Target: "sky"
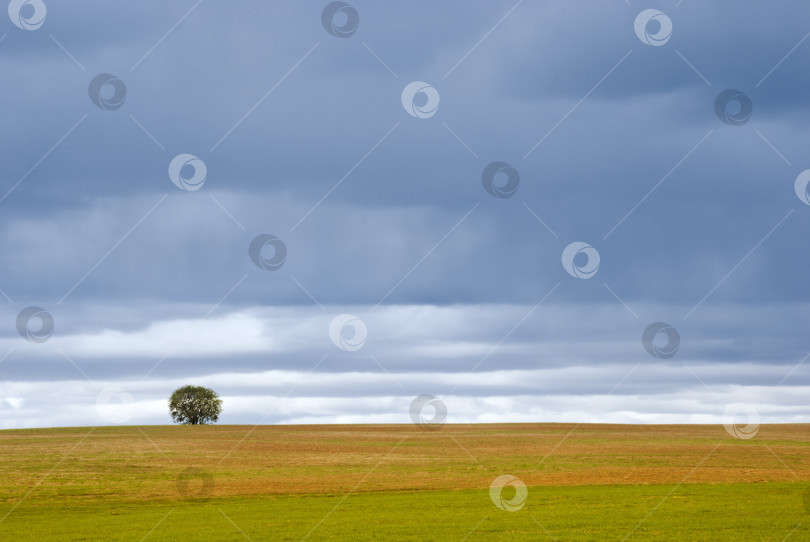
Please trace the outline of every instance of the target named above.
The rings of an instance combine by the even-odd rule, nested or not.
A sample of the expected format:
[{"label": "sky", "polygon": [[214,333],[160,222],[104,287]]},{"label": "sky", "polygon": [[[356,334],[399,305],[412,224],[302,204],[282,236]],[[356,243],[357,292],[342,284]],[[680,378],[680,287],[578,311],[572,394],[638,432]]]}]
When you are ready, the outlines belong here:
[{"label": "sky", "polygon": [[810,266],[809,126],[810,6],[806,2],[576,1],[352,3],[185,0],[166,4],[12,0],[0,28],[2,134],[0,199],[0,428],[171,423],[166,400],[173,389],[186,384],[210,386],[223,397],[222,424],[542,422],[685,423],[810,422],[809,270]]}]

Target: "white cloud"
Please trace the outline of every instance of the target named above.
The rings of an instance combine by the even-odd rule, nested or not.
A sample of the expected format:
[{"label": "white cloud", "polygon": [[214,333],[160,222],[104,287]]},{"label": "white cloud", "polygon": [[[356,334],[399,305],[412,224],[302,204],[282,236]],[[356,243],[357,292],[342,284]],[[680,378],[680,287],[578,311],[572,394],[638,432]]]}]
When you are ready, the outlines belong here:
[{"label": "white cloud", "polygon": [[[165,401],[172,389],[190,383],[212,387],[226,399],[222,423],[408,422],[409,401],[423,392],[441,397],[448,404],[449,422],[587,421],[647,423],[717,423],[727,403],[755,403],[765,421],[793,421],[810,419],[805,393],[810,385],[810,372],[788,342],[793,330],[756,325],[755,308],[706,307],[700,327],[682,326],[682,345],[675,359],[664,360],[651,357],[640,344],[643,326],[618,303],[611,305],[543,306],[515,328],[531,307],[520,305],[386,306],[373,311],[367,306],[221,308],[206,320],[203,307],[191,305],[140,307],[135,318],[131,310],[94,307],[76,311],[66,331],[41,344],[28,343],[17,336],[0,339],[0,349],[13,350],[3,365],[6,371],[18,367],[23,375],[0,382],[2,427],[105,424],[123,420],[127,423],[169,423]],[[344,353],[330,341],[328,330],[333,317],[344,312],[356,314],[367,324],[369,336],[362,350]],[[770,355],[755,359],[736,358],[738,335],[752,344],[767,344]],[[103,313],[105,328],[92,332],[84,319],[96,319]],[[114,398],[112,411],[97,408],[99,397]],[[642,314],[657,312],[656,306],[638,306]],[[158,369],[143,378],[160,359],[166,359]],[[75,371],[63,353],[85,372]],[[57,378],[51,371],[52,366],[62,370]],[[160,316],[151,323],[144,315]]]}]

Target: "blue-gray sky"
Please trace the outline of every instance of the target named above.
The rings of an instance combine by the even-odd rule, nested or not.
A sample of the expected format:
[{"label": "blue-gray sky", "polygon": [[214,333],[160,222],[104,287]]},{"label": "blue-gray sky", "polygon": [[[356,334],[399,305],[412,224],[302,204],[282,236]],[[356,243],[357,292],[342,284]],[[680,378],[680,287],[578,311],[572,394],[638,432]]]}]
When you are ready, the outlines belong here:
[{"label": "blue-gray sky", "polygon": [[[718,422],[729,405],[754,405],[765,421],[809,421],[807,352],[810,206],[794,191],[810,138],[808,4],[801,2],[534,2],[352,3],[334,7],[337,30],[360,18],[345,38],[330,34],[321,18],[329,2],[186,2],[121,4],[45,1],[15,2],[0,27],[3,100],[0,195],[0,392],[1,427],[170,422],[164,398],[184,382],[211,385],[225,397],[223,423],[409,422],[409,403],[419,394],[435,394],[448,405],[448,421],[555,421]],[[681,346],[672,358],[650,356],[641,341],[645,327],[661,320],[678,330]],[[367,340],[358,350],[342,350],[329,339],[330,323],[341,314],[354,314],[367,327]],[[180,190],[169,177],[171,160],[184,152],[204,162],[208,174],[199,190]],[[275,271],[258,268],[247,249],[260,234],[274,234],[287,247],[287,259]],[[33,305],[53,315],[54,333],[44,342],[29,342],[18,332],[18,314]],[[505,162],[520,176],[513,196],[498,199],[485,190],[481,175],[492,162]],[[584,242],[599,253],[599,267],[590,279],[576,278],[562,264],[565,247]],[[127,89],[120,107],[94,104],[91,80],[110,73]],[[742,97],[719,110],[734,116],[740,102],[750,101],[754,112],[735,124],[722,121],[716,110],[716,98],[730,88]],[[415,117],[403,106],[403,89],[419,80],[440,98],[436,110],[423,93],[404,101],[428,112]],[[96,103],[118,99],[109,84],[94,96]],[[581,253],[573,265],[588,267]]]}]

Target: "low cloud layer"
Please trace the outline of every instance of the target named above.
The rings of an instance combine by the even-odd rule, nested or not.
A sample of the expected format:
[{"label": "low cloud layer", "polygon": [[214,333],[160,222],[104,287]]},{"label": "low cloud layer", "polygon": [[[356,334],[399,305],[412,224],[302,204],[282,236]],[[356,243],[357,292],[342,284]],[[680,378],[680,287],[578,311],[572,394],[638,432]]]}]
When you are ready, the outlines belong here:
[{"label": "low cloud layer", "polygon": [[[755,405],[763,419],[771,421],[804,421],[810,414],[805,398],[810,382],[807,354],[793,338],[791,329],[755,325],[757,314],[744,306],[706,310],[709,326],[680,323],[676,358],[657,357],[645,347],[641,336],[646,325],[618,302],[611,305],[416,305],[383,307],[353,306],[353,318],[340,318],[334,307],[220,308],[205,319],[202,306],[164,308],[165,318],[142,327],[131,327],[129,310],[106,311],[104,329],[94,330],[82,323],[40,344],[27,343],[15,335],[0,339],[0,349],[9,351],[1,365],[12,378],[0,382],[5,427],[125,423],[162,423],[166,416],[166,399],[173,388],[189,383],[214,387],[225,399],[224,424],[372,422],[408,423],[410,403],[420,394],[436,395],[448,406],[448,422],[541,421],[589,421],[650,423],[719,423],[728,405]],[[637,306],[641,314],[656,312],[657,307]],[[84,319],[95,319],[93,308],[82,314]],[[659,336],[653,344],[665,347],[666,337]],[[736,313],[736,322],[724,319],[729,312]]]}]

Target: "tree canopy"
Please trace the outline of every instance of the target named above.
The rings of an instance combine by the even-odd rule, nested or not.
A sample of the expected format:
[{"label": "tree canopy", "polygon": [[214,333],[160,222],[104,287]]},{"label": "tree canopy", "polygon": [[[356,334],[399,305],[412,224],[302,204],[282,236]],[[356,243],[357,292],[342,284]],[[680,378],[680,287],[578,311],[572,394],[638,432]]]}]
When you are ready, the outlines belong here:
[{"label": "tree canopy", "polygon": [[192,425],[216,423],[222,410],[222,401],[217,393],[211,389],[200,386],[186,385],[175,390],[171,395],[168,402],[171,416],[174,423]]}]

